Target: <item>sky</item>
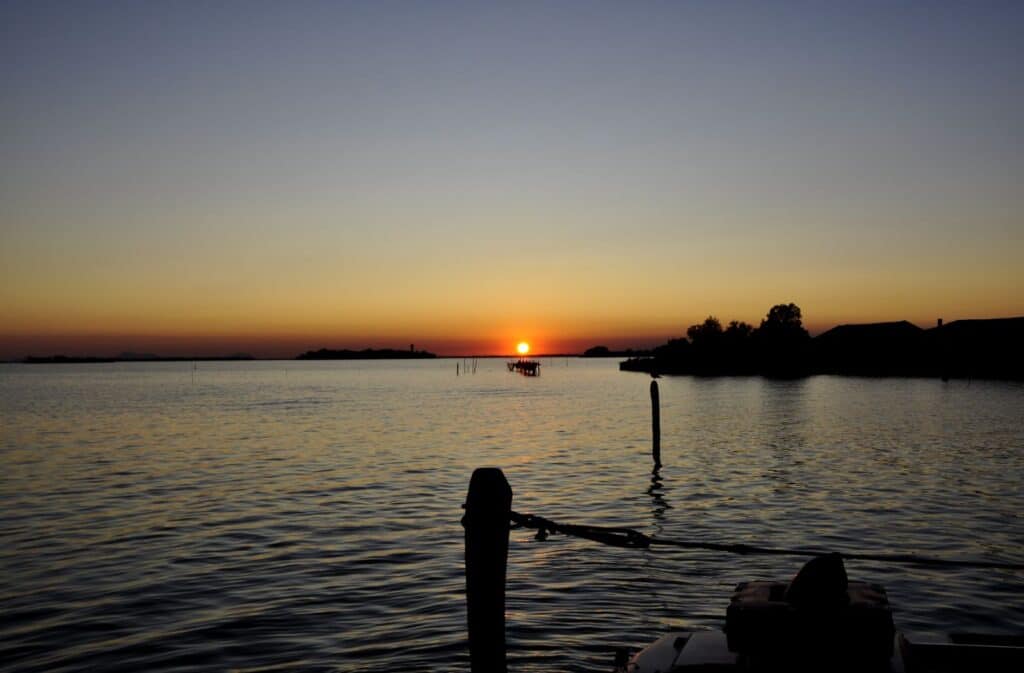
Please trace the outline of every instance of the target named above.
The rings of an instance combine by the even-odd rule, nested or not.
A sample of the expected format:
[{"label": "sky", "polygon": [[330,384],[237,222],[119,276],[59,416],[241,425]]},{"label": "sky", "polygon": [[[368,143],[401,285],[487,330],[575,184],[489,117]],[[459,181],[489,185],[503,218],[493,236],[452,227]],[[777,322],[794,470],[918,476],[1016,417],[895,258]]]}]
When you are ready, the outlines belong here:
[{"label": "sky", "polygon": [[659,344],[709,315],[758,323],[773,304],[796,302],[813,333],[843,323],[908,319],[922,326],[962,318],[1024,316],[1024,3],[1014,2],[182,2],[7,2],[0,3],[0,359],[43,354],[111,354],[128,351],[183,355],[246,352],[265,357],[289,357],[310,348],[423,347],[442,354],[509,353],[523,339],[541,352],[576,352],[598,343],[618,348]]}]

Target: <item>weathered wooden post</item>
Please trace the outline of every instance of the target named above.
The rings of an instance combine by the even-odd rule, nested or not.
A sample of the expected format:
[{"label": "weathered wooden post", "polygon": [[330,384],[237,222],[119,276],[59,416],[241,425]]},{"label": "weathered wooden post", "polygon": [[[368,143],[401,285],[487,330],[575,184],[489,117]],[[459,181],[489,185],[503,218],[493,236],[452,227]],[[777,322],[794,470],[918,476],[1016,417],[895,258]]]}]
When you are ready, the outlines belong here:
[{"label": "weathered wooden post", "polygon": [[652,451],[654,463],[656,469],[661,466],[660,435],[660,408],[659,391],[657,381],[652,380],[650,386],[650,392],[652,408]]},{"label": "weathered wooden post", "polygon": [[467,614],[471,667],[473,673],[506,673],[505,628],[505,587],[511,511],[512,491],[500,468],[477,468],[472,475],[467,496],[463,521],[465,532],[465,558]]}]

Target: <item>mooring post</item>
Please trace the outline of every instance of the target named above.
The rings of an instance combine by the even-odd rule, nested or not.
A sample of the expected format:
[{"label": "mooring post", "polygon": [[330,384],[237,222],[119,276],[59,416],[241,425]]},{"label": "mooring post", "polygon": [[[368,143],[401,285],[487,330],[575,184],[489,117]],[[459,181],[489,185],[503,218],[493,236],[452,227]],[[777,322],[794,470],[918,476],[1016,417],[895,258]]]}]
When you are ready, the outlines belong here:
[{"label": "mooring post", "polygon": [[657,381],[652,380],[650,386],[650,391],[652,410],[652,452],[654,464],[656,469],[661,466],[660,433],[660,409],[659,390]]},{"label": "mooring post", "polygon": [[477,468],[472,475],[467,496],[463,521],[465,532],[465,562],[468,630],[472,673],[506,673],[505,626],[505,587],[511,511],[512,491],[500,468]]}]

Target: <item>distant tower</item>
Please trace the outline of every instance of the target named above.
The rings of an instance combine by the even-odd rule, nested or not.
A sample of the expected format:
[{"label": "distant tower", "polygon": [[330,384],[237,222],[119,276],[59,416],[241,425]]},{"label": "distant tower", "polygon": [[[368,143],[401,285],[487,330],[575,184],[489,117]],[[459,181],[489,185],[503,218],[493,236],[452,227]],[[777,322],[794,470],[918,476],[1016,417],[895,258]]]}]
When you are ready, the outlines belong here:
[{"label": "distant tower", "polygon": [[[410,344],[410,352],[414,352],[414,344]],[[941,320],[940,321],[941,323]]]},{"label": "distant tower", "polygon": [[942,318],[938,318],[937,321],[937,327],[941,328],[943,325],[943,320]]}]

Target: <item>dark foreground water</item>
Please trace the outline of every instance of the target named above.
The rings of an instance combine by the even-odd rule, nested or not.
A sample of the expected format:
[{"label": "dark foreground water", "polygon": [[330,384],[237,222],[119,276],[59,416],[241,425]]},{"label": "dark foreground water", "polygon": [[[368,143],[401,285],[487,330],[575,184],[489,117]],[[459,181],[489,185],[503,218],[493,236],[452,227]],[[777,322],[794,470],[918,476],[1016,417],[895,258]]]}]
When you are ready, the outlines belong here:
[{"label": "dark foreground water", "polygon": [[[13,671],[192,670],[467,671],[460,508],[473,467],[502,466],[515,492],[515,509],[570,521],[633,526],[651,535],[695,540],[1024,561],[1024,385],[1003,383],[829,378],[782,382],[757,379],[661,379],[663,455],[661,482],[651,482],[648,377],[617,372],[615,361],[552,360],[536,380],[507,373],[501,360],[482,360],[476,375],[455,377],[455,362],[309,362],[200,363],[194,382],[190,363],[29,366],[0,366],[0,668]],[[555,536],[544,543],[515,530],[510,549],[508,621],[511,671],[607,671],[616,645],[642,645],[670,627],[720,626],[731,587],[744,579],[790,577],[801,561],[667,550],[622,550]],[[849,561],[850,577],[887,584],[899,627],[916,633],[972,630],[1004,634],[1024,632],[1024,573],[1007,571],[930,570]]]}]

